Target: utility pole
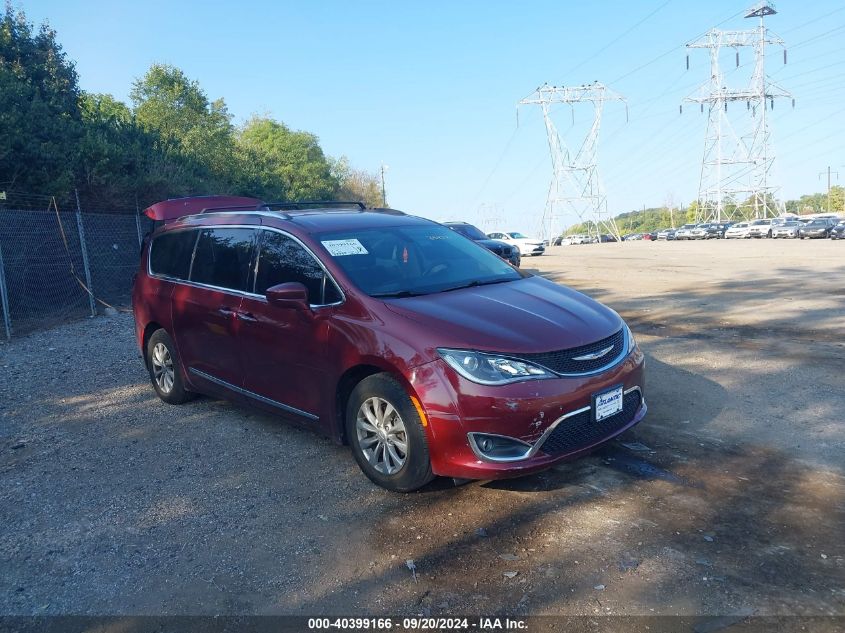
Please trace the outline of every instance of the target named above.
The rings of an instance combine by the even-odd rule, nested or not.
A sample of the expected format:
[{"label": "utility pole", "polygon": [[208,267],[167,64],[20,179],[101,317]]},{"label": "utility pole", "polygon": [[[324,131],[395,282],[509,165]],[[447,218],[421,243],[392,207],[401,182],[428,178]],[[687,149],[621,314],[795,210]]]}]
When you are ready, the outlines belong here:
[{"label": "utility pole", "polygon": [[387,165],[381,163],[380,170],[381,177],[382,199],[382,206],[387,207],[386,199],[385,178],[385,171],[390,167]]},{"label": "utility pole", "polygon": [[[767,44],[784,45],[784,41],[768,32],[763,18],[777,13],[770,2],[764,0],[748,10],[744,18],[759,18],[758,28],[733,31],[713,29],[700,38],[687,44],[687,48],[704,48],[710,51],[710,79],[699,91],[698,95],[686,98],[685,102],[698,103],[703,113],[707,104],[708,120],[699,186],[697,222],[732,219],[734,212],[727,209],[726,201],[733,199],[738,204],[737,193],[750,197],[754,217],[767,217],[775,211],[770,209],[772,196],[777,189],[769,184],[768,179],[774,160],[770,142],[770,133],[767,108],[774,109],[774,98],[788,98],[792,95],[771,81],[765,74],[765,49]],[[726,48],[734,48],[737,68],[739,64],[739,50],[744,47],[754,48],[754,69],[747,88],[729,90],[720,67],[720,52]],[[728,116],[729,103],[746,101],[746,113],[751,119],[738,134]],[[748,218],[752,213],[750,208],[740,213]]]},{"label": "utility pole", "polygon": [[[602,226],[620,242],[619,230],[613,218],[609,216],[606,196],[599,180],[597,149],[603,106],[606,101],[626,101],[623,97],[597,81],[587,85],[564,87],[544,84],[527,97],[519,101],[518,105],[539,105],[542,110],[552,162],[553,172],[544,213],[544,229],[550,239],[562,232],[559,223],[567,214],[573,212],[581,223],[592,222],[598,238]],[[554,105],[570,105],[574,122],[574,104],[587,103],[593,105],[593,123],[576,152],[571,152],[559,133],[551,115]]]},{"label": "utility pole", "polygon": [[[839,172],[832,172],[830,166],[828,166],[826,171],[827,177],[827,210],[829,214],[831,211],[831,173],[835,174],[838,181],[839,176]],[[819,177],[820,179],[824,176],[825,172],[820,172]]]}]

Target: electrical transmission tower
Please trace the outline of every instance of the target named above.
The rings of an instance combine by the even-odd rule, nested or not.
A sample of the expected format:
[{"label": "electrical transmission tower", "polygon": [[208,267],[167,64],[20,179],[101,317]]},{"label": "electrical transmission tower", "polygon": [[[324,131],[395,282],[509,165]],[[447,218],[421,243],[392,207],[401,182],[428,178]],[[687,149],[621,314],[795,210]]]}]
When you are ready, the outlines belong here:
[{"label": "electrical transmission tower", "polygon": [[485,233],[490,233],[498,230],[502,230],[504,222],[504,217],[501,208],[495,204],[482,203],[478,209],[478,214]]},{"label": "electrical transmission tower", "polygon": [[[783,47],[784,42],[765,28],[764,18],[777,13],[770,2],[762,2],[749,10],[744,18],[759,18],[758,28],[746,30],[711,30],[699,39],[687,44],[687,48],[704,48],[710,51],[711,78],[698,95],[683,100],[700,104],[701,112],[707,106],[708,118],[698,197],[697,222],[731,220],[737,211],[744,218],[774,216],[774,194],[777,190],[768,180],[775,157],[770,144],[770,129],[766,108],[773,109],[775,98],[792,97],[788,92],[768,79],[765,73],[765,51],[767,43]],[[724,48],[734,48],[737,68],[739,66],[739,49],[745,47],[754,48],[754,68],[747,88],[731,89],[727,87],[720,66],[720,54]],[[728,116],[728,105],[732,102],[745,102],[739,134]],[[782,53],[786,64],[786,50]]]},{"label": "electrical transmission tower", "polygon": [[[597,153],[599,133],[604,103],[608,101],[625,101],[621,95],[615,93],[599,82],[586,85],[569,87],[543,85],[530,95],[520,101],[518,105],[539,105],[542,109],[552,161],[553,173],[543,217],[543,232],[549,239],[561,233],[563,220],[568,216],[571,221],[573,213],[581,222],[592,221],[596,236],[603,229],[620,239],[619,231],[613,218],[608,215],[607,200],[599,179]],[[576,152],[572,152],[561,137],[552,117],[553,106],[557,104],[570,105],[574,124],[574,104],[592,103],[594,112],[593,123]]]}]

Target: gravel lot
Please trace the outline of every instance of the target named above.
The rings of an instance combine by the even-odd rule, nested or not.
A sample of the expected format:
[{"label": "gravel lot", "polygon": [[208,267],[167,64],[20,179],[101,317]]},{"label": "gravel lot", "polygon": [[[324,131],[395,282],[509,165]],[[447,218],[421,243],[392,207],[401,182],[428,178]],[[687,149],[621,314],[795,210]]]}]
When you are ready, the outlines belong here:
[{"label": "gravel lot", "polygon": [[[617,309],[630,323],[647,355],[649,415],[639,427],[597,454],[526,479],[459,486],[440,480],[418,494],[396,495],[374,487],[358,470],[348,450],[268,416],[221,401],[200,399],[182,407],[165,406],[154,395],[133,342],[130,315],[82,321],[0,345],[0,614],[609,614],[845,614],[845,388],[845,243],[765,240],[752,242],[634,243],[556,247],[543,257],[523,259],[523,266],[585,291]],[[405,564],[414,560],[416,581]]]}]

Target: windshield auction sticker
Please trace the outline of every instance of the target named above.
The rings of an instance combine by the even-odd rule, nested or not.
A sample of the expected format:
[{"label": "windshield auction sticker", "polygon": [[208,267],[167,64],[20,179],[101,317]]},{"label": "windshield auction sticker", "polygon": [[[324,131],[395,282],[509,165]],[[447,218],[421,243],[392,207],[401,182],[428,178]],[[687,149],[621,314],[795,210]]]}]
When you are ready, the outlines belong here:
[{"label": "windshield auction sticker", "polygon": [[365,255],[369,253],[362,244],[356,239],[351,239],[322,241],[323,246],[327,249],[329,253],[333,256]]}]

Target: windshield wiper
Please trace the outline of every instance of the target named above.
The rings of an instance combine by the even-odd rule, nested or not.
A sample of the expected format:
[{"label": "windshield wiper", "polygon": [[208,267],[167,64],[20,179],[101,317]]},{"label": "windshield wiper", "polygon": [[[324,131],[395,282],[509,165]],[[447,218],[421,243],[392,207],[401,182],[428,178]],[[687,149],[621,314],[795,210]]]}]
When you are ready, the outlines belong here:
[{"label": "windshield wiper", "polygon": [[399,298],[419,296],[424,295],[429,293],[415,292],[407,290],[403,290],[401,291],[371,294],[370,296],[374,298]]},{"label": "windshield wiper", "polygon": [[439,292],[447,292],[455,290],[481,286],[490,285],[514,281],[517,279],[495,279],[483,281],[474,280],[466,284],[448,288],[444,289]]}]

